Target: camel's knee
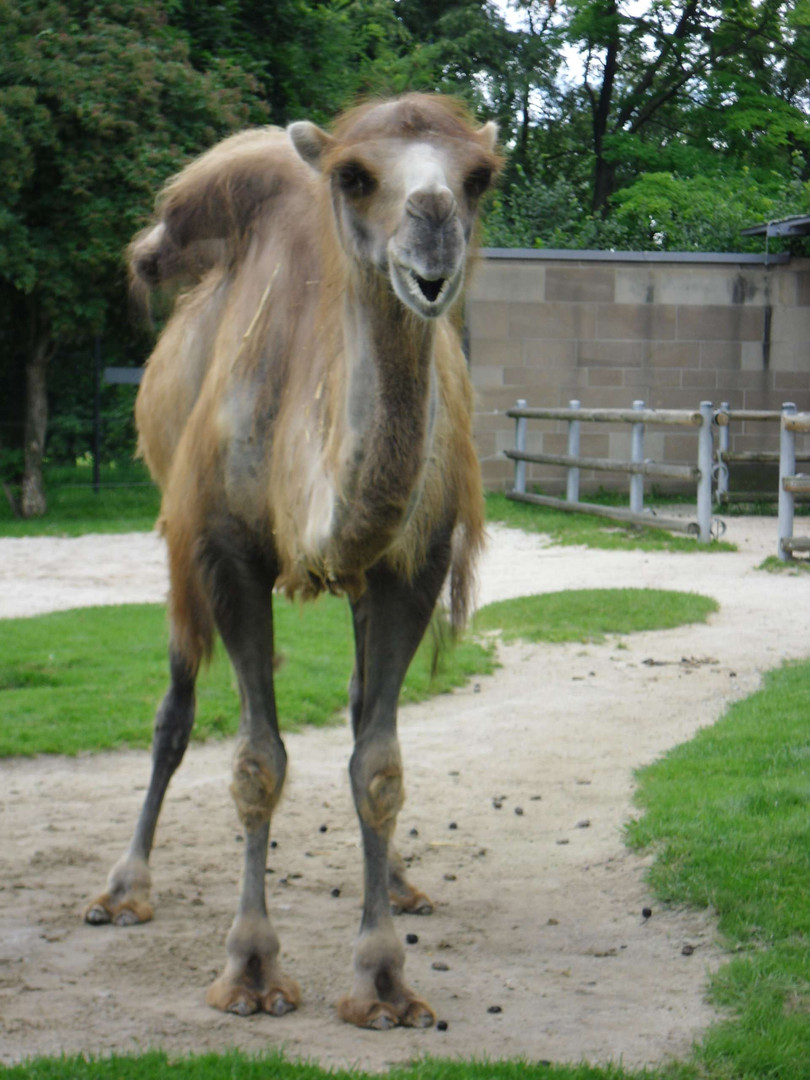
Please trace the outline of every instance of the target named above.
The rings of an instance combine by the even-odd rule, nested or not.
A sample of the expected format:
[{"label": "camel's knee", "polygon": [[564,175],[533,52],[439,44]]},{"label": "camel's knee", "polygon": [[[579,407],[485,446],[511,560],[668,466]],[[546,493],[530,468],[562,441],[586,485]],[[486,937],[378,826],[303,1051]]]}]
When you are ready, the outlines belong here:
[{"label": "camel's knee", "polygon": [[286,753],[280,742],[275,747],[258,749],[242,741],[237,748],[233,765],[233,777],[231,792],[240,818],[246,829],[252,830],[270,819],[281,795],[286,771]]},{"label": "camel's knee", "polygon": [[350,773],[355,801],[361,821],[376,832],[382,832],[389,836],[393,833],[397,816],[404,802],[404,791],[402,765],[399,750],[396,744],[388,744],[383,747],[372,747],[364,752],[356,748],[350,766]]}]

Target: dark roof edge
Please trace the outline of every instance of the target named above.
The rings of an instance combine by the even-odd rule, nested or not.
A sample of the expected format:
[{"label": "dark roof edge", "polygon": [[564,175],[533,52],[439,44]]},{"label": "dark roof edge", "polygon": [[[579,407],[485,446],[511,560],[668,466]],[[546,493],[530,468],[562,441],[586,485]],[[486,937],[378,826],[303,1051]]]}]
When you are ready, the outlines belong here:
[{"label": "dark roof edge", "polygon": [[483,258],[497,260],[601,262],[630,262],[653,263],[768,265],[784,264],[790,261],[791,256],[786,253],[730,253],[622,251],[502,248],[481,248],[480,253]]}]

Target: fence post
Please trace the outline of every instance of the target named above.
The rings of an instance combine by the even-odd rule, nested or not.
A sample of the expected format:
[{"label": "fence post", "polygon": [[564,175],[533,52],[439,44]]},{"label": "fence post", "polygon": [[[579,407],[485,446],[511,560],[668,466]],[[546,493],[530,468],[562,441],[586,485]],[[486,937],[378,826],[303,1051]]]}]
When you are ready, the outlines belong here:
[{"label": "fence post", "polygon": [[[723,456],[730,451],[730,424],[719,425],[718,446],[718,457],[716,471],[716,498],[718,503],[724,502],[729,490],[729,469],[728,464]],[[721,402],[720,410],[728,414],[730,410],[730,404],[726,402]]]},{"label": "fence post", "polygon": [[785,428],[784,419],[796,413],[796,404],[787,402],[783,404],[780,425],[780,446],[778,508],[778,542],[777,555],[780,560],[789,561],[792,557],[792,553],[784,548],[784,542],[792,537],[794,525],[794,498],[793,493],[784,489],[784,477],[795,475],[796,468],[795,455],[795,433]]},{"label": "fence post", "polygon": [[[567,480],[566,501],[571,502],[579,502],[579,491],[580,471],[579,467],[569,466],[567,472]],[[580,457],[580,420],[570,420],[568,428],[568,456],[573,457]],[[568,402],[571,409],[578,410],[581,404],[579,400],[573,399]]]},{"label": "fence post", "polygon": [[698,454],[697,517],[700,543],[708,543],[711,538],[712,498],[711,486],[712,482],[713,438],[712,429],[713,415],[712,402],[703,400],[700,404],[700,411],[702,419],[698,437]]},{"label": "fence post", "polygon": [[[644,489],[644,478],[642,474],[630,473],[630,510],[635,513],[643,513]],[[644,462],[644,433],[645,425],[641,423],[633,423],[631,429],[631,463],[640,464]],[[631,407],[635,410],[642,410],[645,404],[643,400],[634,400]]]},{"label": "fence post", "polygon": [[[515,439],[515,451],[522,453],[526,453],[527,435],[527,419],[519,416],[516,420]],[[522,460],[515,460],[515,467],[514,488],[516,492],[522,494],[526,494],[526,462]],[[516,409],[525,409],[527,405],[526,399],[517,399]]]}]

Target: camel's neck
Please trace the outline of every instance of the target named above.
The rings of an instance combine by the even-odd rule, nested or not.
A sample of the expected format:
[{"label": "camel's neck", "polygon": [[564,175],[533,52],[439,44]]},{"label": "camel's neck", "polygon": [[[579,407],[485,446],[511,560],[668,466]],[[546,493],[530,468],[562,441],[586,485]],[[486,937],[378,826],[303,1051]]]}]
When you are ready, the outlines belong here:
[{"label": "camel's neck", "polygon": [[420,319],[407,310],[387,287],[364,282],[347,292],[344,309],[344,324],[347,371],[345,423],[341,469],[342,498],[337,513],[333,538],[334,562],[348,571],[368,566],[382,553],[404,524],[419,493],[435,409],[436,384],[433,363],[435,324]]}]

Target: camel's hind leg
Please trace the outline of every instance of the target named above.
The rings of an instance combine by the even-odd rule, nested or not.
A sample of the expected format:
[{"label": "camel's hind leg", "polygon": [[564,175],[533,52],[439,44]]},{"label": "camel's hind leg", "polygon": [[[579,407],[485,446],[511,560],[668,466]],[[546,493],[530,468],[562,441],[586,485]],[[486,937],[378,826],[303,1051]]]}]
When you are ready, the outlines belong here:
[{"label": "camel's hind leg", "polygon": [[224,970],[207,991],[207,1004],[242,1016],[262,1010],[279,1017],[300,1004],[299,986],[283,974],[278,959],[279,941],[268,917],[265,893],[265,870],[271,815],[281,795],[286,769],[286,752],[278,731],[273,682],[273,641],[272,590],[276,571],[258,554],[246,550],[229,538],[227,542],[209,546],[205,558],[216,623],[238,678],[241,701],[240,727],[233,765],[232,794],[245,831],[244,864],[241,894],[235,918],[226,941],[227,960]]},{"label": "camel's hind leg", "polygon": [[355,746],[350,765],[350,776],[363,839],[365,870],[365,893],[362,919],[354,956],[354,980],[351,993],[338,1004],[341,1018],[361,1026],[383,1029],[399,1024],[423,1027],[435,1021],[434,1011],[403,982],[404,949],[395,932],[390,909],[389,845],[404,797],[401,761],[396,728],[397,704],[401,685],[410,662],[427,627],[448,566],[450,551],[448,534],[433,545],[427,564],[411,583],[404,581],[382,566],[367,573],[368,589],[353,606],[358,660],[352,695]]},{"label": "camel's hind leg", "polygon": [[175,649],[170,647],[170,686],[156,714],[153,739],[153,761],[150,782],[130,846],[127,851],[111,870],[105,891],[87,905],[84,911],[84,919],[91,924],[113,923],[122,926],[149,921],[153,913],[149,898],[151,880],[148,863],[161,806],[171,778],[183,757],[194,721],[196,670],[192,670]]}]

